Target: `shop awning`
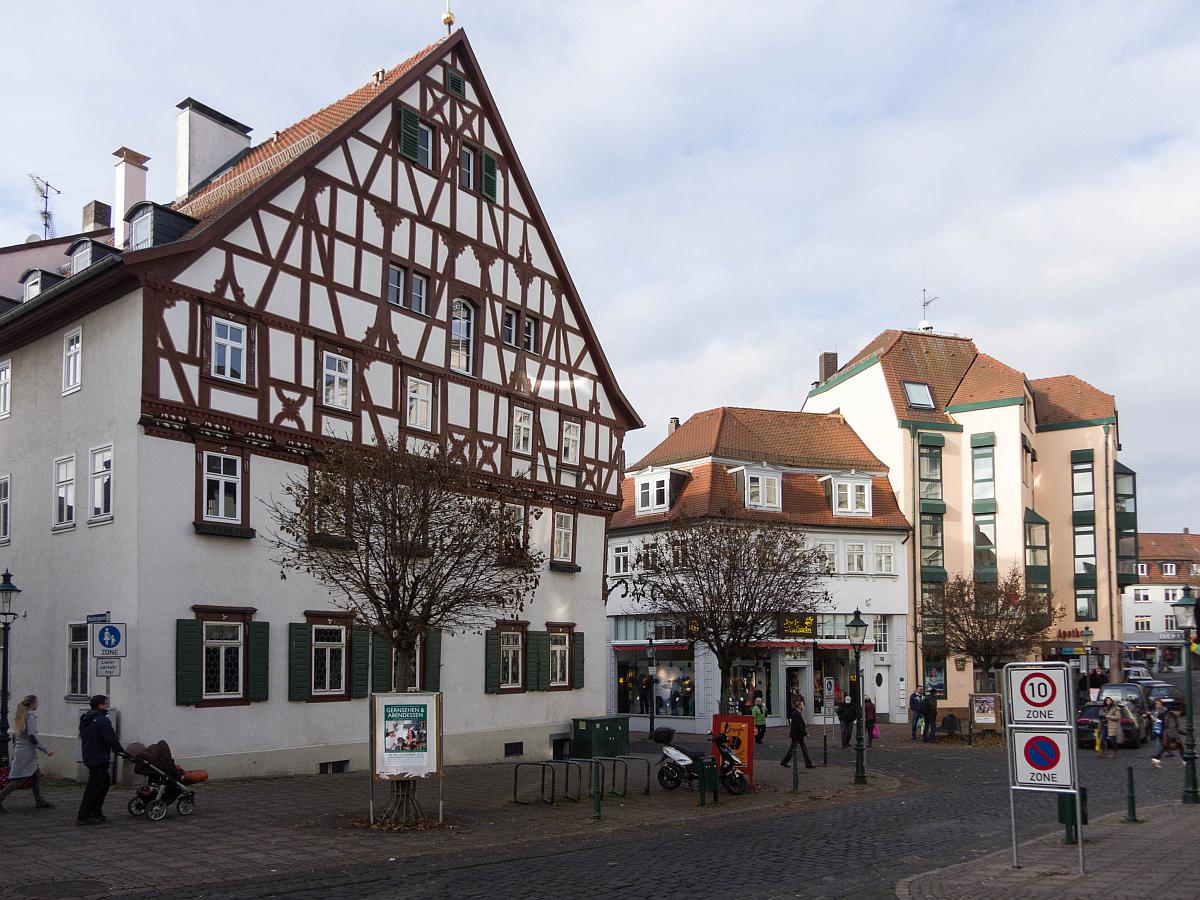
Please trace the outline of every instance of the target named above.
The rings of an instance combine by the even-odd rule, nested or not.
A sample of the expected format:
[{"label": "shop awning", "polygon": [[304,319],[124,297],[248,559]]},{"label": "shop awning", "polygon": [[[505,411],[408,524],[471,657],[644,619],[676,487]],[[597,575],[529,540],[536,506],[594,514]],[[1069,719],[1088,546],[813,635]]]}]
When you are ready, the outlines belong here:
[{"label": "shop awning", "polygon": [[[655,641],[653,646],[656,652],[662,650],[666,651],[685,650],[691,649],[692,645],[688,642],[663,642]],[[639,642],[614,642],[612,645],[614,651],[623,650],[648,650],[649,644],[644,641]]]}]

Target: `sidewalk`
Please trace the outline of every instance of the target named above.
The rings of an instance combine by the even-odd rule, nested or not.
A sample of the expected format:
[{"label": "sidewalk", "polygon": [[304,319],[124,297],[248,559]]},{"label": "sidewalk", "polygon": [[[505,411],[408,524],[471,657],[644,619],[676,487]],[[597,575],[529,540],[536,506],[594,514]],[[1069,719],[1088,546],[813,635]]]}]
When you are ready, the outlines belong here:
[{"label": "sidewalk", "polygon": [[1200,859],[1195,851],[1194,837],[1200,824],[1200,806],[1185,806],[1177,802],[1138,810],[1139,823],[1123,823],[1123,812],[1103,816],[1085,827],[1085,875],[1078,874],[1077,846],[1063,844],[1063,829],[1019,844],[1020,869],[1013,869],[1011,846],[971,861],[905,878],[896,885],[895,893],[898,898],[971,900],[1014,897],[1092,900],[1097,897],[1200,897]]},{"label": "sidewalk", "polygon": [[[115,785],[106,804],[107,824],[83,829],[73,823],[82,788],[65,782],[47,785],[47,797],[58,805],[54,810],[33,810],[30,796],[23,791],[8,798],[0,835],[0,896],[81,897],[147,892],[156,893],[283,874],[314,873],[400,861],[410,870],[414,861],[515,852],[523,845],[545,847],[547,841],[585,844],[598,837],[645,826],[700,825],[708,820],[785,809],[808,809],[860,799],[865,790],[878,797],[896,792],[899,783],[885,775],[874,775],[866,788],[852,786],[852,769],[835,765],[800,771],[800,793],[791,795],[791,773],[777,764],[786,742],[781,735],[768,743],[756,766],[756,788],[738,798],[721,791],[718,805],[700,808],[695,790],[662,791],[654,778],[656,755],[641,754],[651,761],[651,794],[644,796],[644,767],[630,768],[628,797],[604,797],[601,820],[593,821],[585,771],[583,800],[564,803],[559,774],[559,801],[551,807],[538,801],[538,770],[522,769],[519,796],[531,804],[514,805],[512,764],[449,767],[444,785],[445,827],[400,833],[365,829],[369,781],[365,773],[216,782],[197,787],[197,810],[191,818],[179,817],[173,806],[166,819],[158,823],[130,816],[124,809],[133,789]],[[426,814],[436,819],[438,783],[423,782],[419,795]],[[382,805],[388,785],[376,786],[376,810]]]}]

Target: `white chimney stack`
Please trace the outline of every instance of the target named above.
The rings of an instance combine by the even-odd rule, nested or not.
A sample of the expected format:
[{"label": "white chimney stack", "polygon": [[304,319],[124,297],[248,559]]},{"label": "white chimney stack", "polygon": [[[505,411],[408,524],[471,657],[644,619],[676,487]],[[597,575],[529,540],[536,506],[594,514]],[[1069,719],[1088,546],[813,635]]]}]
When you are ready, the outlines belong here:
[{"label": "white chimney stack", "polygon": [[114,232],[114,246],[118,249],[123,249],[127,237],[127,224],[124,217],[132,205],[147,199],[147,168],[145,164],[149,161],[150,157],[122,146],[112,154],[118,159],[116,166],[116,177],[113,212],[115,213]]},{"label": "white chimney stack", "polygon": [[176,172],[176,198],[180,199],[188,195],[199,184],[207,179],[250,146],[249,127],[189,97],[177,104],[179,111],[176,122],[177,149]]}]

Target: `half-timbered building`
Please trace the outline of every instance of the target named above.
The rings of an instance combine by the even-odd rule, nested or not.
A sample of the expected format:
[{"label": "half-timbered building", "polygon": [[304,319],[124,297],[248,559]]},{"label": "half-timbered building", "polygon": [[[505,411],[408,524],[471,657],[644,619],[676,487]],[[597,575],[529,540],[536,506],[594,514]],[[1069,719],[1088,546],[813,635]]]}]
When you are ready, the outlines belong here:
[{"label": "half-timbered building", "polygon": [[[271,528],[263,502],[326,441],[404,439],[411,447],[437,443],[543,511],[531,528],[551,562],[522,618],[500,621],[484,635],[427,633],[417,663],[419,685],[444,691],[447,762],[548,755],[572,717],[605,710],[603,585],[606,521],[620,504],[622,435],[642,423],[620,391],[464,34],[459,30],[314,114],[252,146],[248,127],[190,98],[179,105],[176,201],[160,204],[145,198],[146,156],[118,150],[115,237],[76,271],[67,258],[49,287],[0,316],[0,565],[10,567],[31,612],[13,630],[13,691],[42,696],[42,730],[54,746],[72,749],[79,706],[98,687],[86,648],[86,615],[105,611],[129,625],[129,655],[110,687],[124,739],[169,737],[178,754],[220,774],[338,770],[366,763],[367,693],[393,684],[391,653],[337,607],[319,584],[278,570],[262,537]],[[74,752],[54,757],[67,770]]]}]

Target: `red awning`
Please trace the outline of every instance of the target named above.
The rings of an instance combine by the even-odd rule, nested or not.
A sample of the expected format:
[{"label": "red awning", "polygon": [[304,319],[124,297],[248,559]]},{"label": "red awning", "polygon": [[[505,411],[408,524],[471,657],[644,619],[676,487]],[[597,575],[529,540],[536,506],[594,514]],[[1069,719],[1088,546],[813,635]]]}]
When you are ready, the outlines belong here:
[{"label": "red awning", "polygon": [[[691,644],[687,642],[676,642],[672,643],[655,641],[654,646],[655,651],[664,650],[686,650],[691,649]],[[614,643],[613,646],[614,651],[625,650],[647,650],[649,646],[647,642],[633,643]]]},{"label": "red awning", "polygon": [[[812,641],[801,641],[775,640],[754,643],[750,646],[757,649],[783,649],[800,650],[812,647]],[[818,642],[816,646],[820,649],[852,649],[848,642],[842,643]],[[870,651],[874,649],[874,644],[869,642],[863,645],[863,651]]]}]

